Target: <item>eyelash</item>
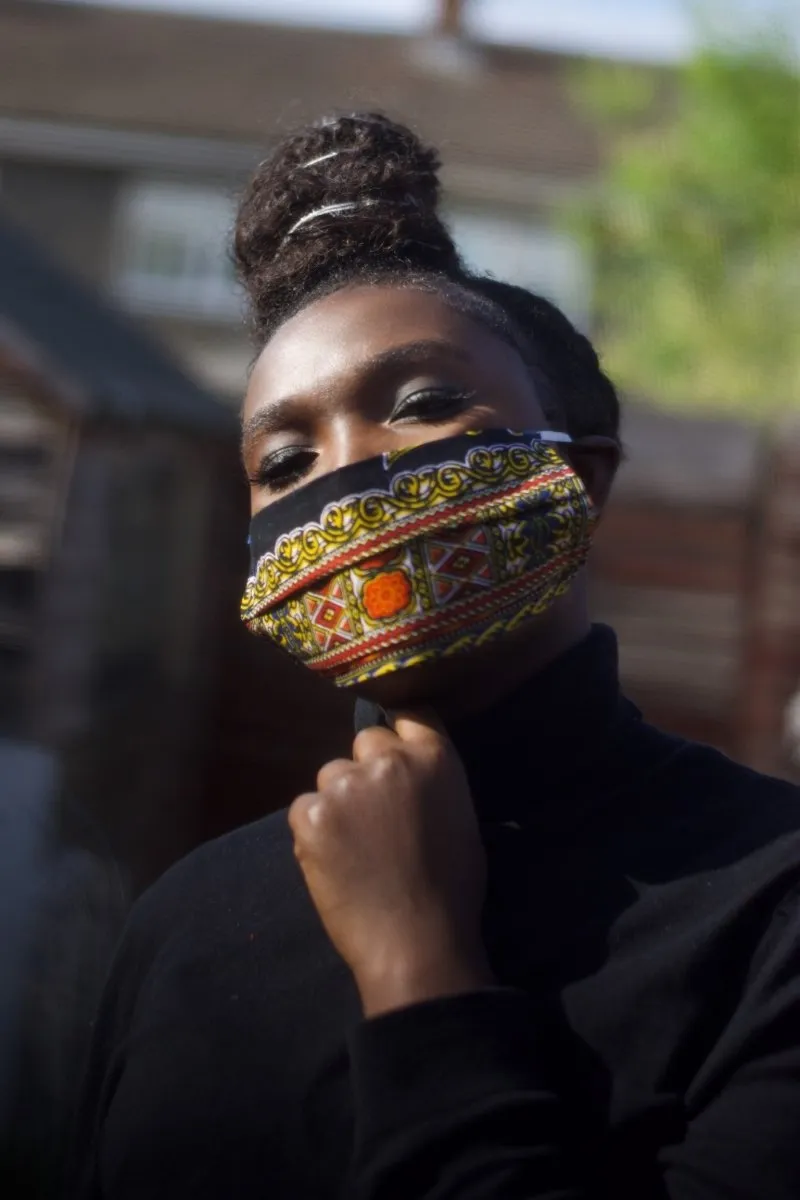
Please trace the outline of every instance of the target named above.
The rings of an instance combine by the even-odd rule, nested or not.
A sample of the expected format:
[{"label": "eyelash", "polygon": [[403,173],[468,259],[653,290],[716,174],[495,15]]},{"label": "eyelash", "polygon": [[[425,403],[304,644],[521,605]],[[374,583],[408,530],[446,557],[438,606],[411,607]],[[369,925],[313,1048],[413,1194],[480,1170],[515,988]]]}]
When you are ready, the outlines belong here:
[{"label": "eyelash", "polygon": [[[474,397],[474,393],[451,388],[426,388],[411,394],[396,404],[390,416],[390,422],[406,420],[410,423],[435,423],[445,420],[457,411],[461,411]],[[313,465],[319,455],[311,448],[289,446],[276,451],[263,459],[255,473],[248,479],[252,486],[264,488],[274,493],[284,491],[302,478]],[[426,417],[425,410],[426,400],[434,410],[433,414]],[[412,410],[422,406],[422,412]],[[413,411],[406,416],[408,408]]]},{"label": "eyelash", "polygon": [[308,447],[289,446],[278,450],[262,459],[256,472],[248,479],[251,485],[264,488],[274,492],[285,490],[298,480],[312,467],[318,456],[316,452]]},{"label": "eyelash", "polygon": [[[452,388],[432,388],[422,389],[406,397],[395,405],[389,421],[415,418],[421,422],[434,423],[443,421],[456,412],[460,412],[470,402],[474,399],[474,393]],[[404,417],[405,410],[409,408],[413,409],[422,401],[423,411],[420,415],[413,412],[409,418]],[[433,414],[426,416],[425,401],[432,402],[429,407],[435,410]]]}]

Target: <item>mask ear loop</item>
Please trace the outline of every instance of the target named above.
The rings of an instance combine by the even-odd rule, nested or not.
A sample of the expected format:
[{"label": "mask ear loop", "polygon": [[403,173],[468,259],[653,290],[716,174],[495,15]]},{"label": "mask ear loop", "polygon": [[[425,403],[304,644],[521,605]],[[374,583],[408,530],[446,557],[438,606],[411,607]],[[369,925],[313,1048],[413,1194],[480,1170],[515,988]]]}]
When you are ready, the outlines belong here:
[{"label": "mask ear loop", "polygon": [[572,444],[573,438],[567,433],[549,430],[537,431],[536,437],[540,440],[550,443]]},{"label": "mask ear loop", "polygon": [[356,734],[366,729],[378,727],[390,728],[390,722],[384,709],[377,704],[364,698],[358,697],[355,702],[354,715],[354,725]]}]

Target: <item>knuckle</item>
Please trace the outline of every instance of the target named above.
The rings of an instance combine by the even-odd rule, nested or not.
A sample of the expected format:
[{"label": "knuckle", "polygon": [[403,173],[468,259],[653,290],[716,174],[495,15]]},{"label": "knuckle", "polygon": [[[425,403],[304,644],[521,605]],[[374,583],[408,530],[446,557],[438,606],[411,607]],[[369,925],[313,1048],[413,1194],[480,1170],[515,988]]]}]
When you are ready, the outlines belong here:
[{"label": "knuckle", "polygon": [[385,728],[371,728],[360,731],[355,738],[353,745],[353,758],[360,763],[367,763],[381,757],[391,746],[395,736]]},{"label": "knuckle", "polygon": [[343,759],[338,759],[330,762],[321,767],[317,774],[317,785],[320,790],[328,790],[340,781],[347,778],[353,769],[353,763]]},{"label": "knuckle", "polygon": [[356,791],[356,776],[354,772],[341,772],[331,779],[327,781],[324,791],[329,800],[344,801]]},{"label": "knuckle", "polygon": [[296,838],[301,837],[305,834],[310,818],[310,814],[320,798],[317,793],[306,793],[297,797],[289,808],[288,821],[291,831]]},{"label": "knuckle", "polygon": [[374,729],[362,729],[356,736],[353,743],[353,747],[354,753],[362,754],[368,756],[376,740]]},{"label": "knuckle", "polygon": [[293,804],[289,813],[289,820],[295,844],[295,851],[313,853],[330,838],[337,825],[338,817],[338,807],[328,794],[320,792],[300,797]]},{"label": "knuckle", "polygon": [[371,764],[371,774],[373,779],[381,783],[385,783],[398,777],[405,768],[405,760],[402,753],[394,749],[384,750],[381,755],[375,758]]},{"label": "knuckle", "polygon": [[453,764],[452,756],[447,746],[441,743],[438,743],[431,746],[428,756],[428,761],[430,769],[438,772],[450,768]]}]

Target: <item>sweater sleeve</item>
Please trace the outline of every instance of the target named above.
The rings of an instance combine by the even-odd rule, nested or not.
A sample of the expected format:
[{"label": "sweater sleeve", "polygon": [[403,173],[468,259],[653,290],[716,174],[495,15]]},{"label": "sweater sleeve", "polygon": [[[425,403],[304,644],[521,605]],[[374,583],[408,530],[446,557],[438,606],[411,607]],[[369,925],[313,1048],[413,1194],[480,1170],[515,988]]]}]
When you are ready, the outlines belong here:
[{"label": "sweater sleeve", "polygon": [[116,1084],[123,1067],[125,1042],[138,992],[138,981],[144,976],[149,955],[149,946],[137,927],[135,909],[116,950],[94,1022],[80,1091],[72,1124],[63,1200],[99,1200],[102,1195],[98,1149],[101,1143],[101,1130],[115,1091]]},{"label": "sweater sleeve", "polygon": [[[350,1047],[356,1115],[356,1142],[350,1195],[360,1200],[592,1200],[624,1194],[624,1180],[602,1181],[594,1176],[569,1127],[569,1115],[549,1077],[546,1022],[525,992],[496,989],[429,1002],[363,1022],[353,1033]],[[800,940],[797,913],[779,915],[734,1016],[717,1041],[685,1097],[686,1131],[683,1140],[662,1150],[653,1164],[652,1191],[636,1200],[797,1200],[800,1192]]]},{"label": "sweater sleeve", "polygon": [[358,1200],[522,1200],[579,1200],[586,1194],[581,1188],[577,1153],[570,1154],[565,1110],[543,1071],[545,1026],[527,992],[497,988],[428,1002],[365,1021],[352,1034],[350,1050],[356,1121],[356,1138],[351,1195]]}]

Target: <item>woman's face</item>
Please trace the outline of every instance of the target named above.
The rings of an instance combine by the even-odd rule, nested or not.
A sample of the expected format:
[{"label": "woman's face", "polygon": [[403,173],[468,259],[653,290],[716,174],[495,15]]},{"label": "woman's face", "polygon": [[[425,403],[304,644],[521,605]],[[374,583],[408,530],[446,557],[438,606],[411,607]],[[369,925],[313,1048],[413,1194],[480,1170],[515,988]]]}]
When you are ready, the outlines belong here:
[{"label": "woman's face", "polygon": [[282,326],[263,351],[252,373],[243,411],[243,459],[249,481],[253,515],[281,496],[324,474],[381,453],[447,437],[470,429],[491,427],[533,429],[547,426],[539,395],[518,353],[484,326],[453,310],[436,294],[387,286],[363,286],[343,289],[308,306]]},{"label": "woman's face", "polygon": [[[480,323],[454,310],[435,293],[383,285],[349,287],[314,302],[286,322],[270,340],[253,370],[243,409],[243,459],[250,485],[252,514],[324,474],[379,454],[481,428],[537,429],[547,427],[540,394],[518,352]],[[484,662],[476,655],[435,662],[373,680],[363,691],[376,701],[390,707],[432,701],[446,708],[453,696],[466,690],[489,694],[493,676],[521,668],[520,647],[494,648]],[[558,602],[537,628],[541,638],[559,622]],[[558,629],[546,645],[558,648]]]}]

